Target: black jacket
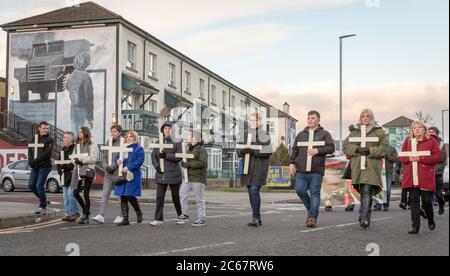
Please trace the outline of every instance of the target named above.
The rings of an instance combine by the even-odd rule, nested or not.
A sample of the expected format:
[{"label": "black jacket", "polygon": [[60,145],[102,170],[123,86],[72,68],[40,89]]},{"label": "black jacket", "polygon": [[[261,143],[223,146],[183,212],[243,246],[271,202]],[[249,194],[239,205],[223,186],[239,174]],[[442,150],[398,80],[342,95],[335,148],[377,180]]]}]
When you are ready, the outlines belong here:
[{"label": "black jacket", "polygon": [[439,138],[433,136],[438,142],[440,144],[441,152],[441,162],[435,166],[435,175],[440,176],[444,174],[445,169],[447,165],[447,160],[448,156],[447,155],[447,151],[445,147],[445,143]]},{"label": "black jacket", "polygon": [[[177,185],[182,183],[182,172],[180,164],[183,158],[175,158],[176,153],[182,153],[182,144],[178,142],[174,142],[170,137],[168,138],[164,138],[164,144],[173,144],[173,148],[169,149],[165,149],[166,155],[164,166],[165,166],[165,170],[164,175],[156,171],[155,180],[157,184],[164,184]],[[160,161],[159,154],[160,150],[155,148],[152,153],[152,163],[155,168],[156,169],[160,167]]]},{"label": "black jacket", "polygon": [[385,164],[386,172],[389,173],[393,173],[396,164],[400,163],[400,162],[397,150],[393,147],[391,146],[389,149],[385,159]]},{"label": "black jacket", "polygon": [[[63,186],[67,187],[71,185],[72,173],[74,168],[74,164],[66,164],[64,165],[57,165],[57,169],[58,173],[61,176],[64,172],[64,181]],[[64,152],[64,160],[70,160],[69,156],[72,155],[75,145],[72,145],[68,147],[63,147],[62,149]]]},{"label": "black jacket", "polygon": [[[49,135],[43,136],[38,135],[38,143],[40,144],[44,144],[44,148],[38,148],[38,155],[36,158],[34,155],[34,148],[29,148],[28,151],[28,158],[30,167],[35,169],[47,167],[51,167],[52,166],[52,162],[51,160],[54,143],[54,140]],[[32,142],[29,144],[34,144],[35,142],[35,138],[33,137],[30,142]]]},{"label": "black jacket", "polygon": [[[334,141],[331,135],[328,131],[325,131],[323,127],[319,126],[314,133],[314,141],[325,141],[325,146],[317,147],[313,148],[317,148],[319,153],[312,158],[311,173],[315,173],[319,174],[324,175],[325,171],[326,155],[334,153],[335,149]],[[309,128],[307,127],[301,132],[297,136],[293,148],[290,163],[296,165],[297,171],[302,173],[306,173],[307,163],[307,155],[308,147],[299,147],[296,145],[300,142],[309,142]]]},{"label": "black jacket", "polygon": [[[271,141],[269,134],[265,131],[262,126],[257,129],[250,129],[244,133],[245,143],[247,143],[248,132],[252,133],[252,145],[261,145],[263,146],[261,151],[257,150],[254,154],[250,156],[249,169],[249,174],[241,176],[241,186],[265,186],[267,183],[267,179],[270,163],[270,158],[272,154],[272,150]],[[237,153],[240,158],[244,158],[246,156],[242,152],[242,150],[237,150]]]}]

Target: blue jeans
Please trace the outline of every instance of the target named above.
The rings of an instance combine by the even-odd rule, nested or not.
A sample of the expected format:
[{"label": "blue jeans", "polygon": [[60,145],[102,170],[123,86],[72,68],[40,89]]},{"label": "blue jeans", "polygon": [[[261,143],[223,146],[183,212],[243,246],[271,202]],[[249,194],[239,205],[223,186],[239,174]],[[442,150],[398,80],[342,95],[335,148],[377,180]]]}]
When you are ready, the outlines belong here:
[{"label": "blue jeans", "polygon": [[74,196],[74,192],[73,188],[64,186],[63,188],[64,206],[66,212],[68,216],[70,216],[79,215],[80,213],[79,209],[78,204]]},{"label": "blue jeans", "polygon": [[[389,208],[390,206],[391,197],[392,193],[392,189],[393,175],[392,173],[387,173],[386,176],[386,182],[387,198],[387,202],[384,204],[383,205],[384,208]],[[374,206],[377,208],[381,208],[381,204],[378,204],[378,203]]]},{"label": "blue jeans", "polygon": [[33,193],[40,201],[40,203],[39,207],[45,209],[47,205],[47,199],[45,191],[45,189],[47,178],[52,169],[51,165],[50,167],[45,167],[36,169],[32,169],[31,172],[29,180],[28,187]]},{"label": "blue jeans", "polygon": [[262,187],[260,186],[247,186],[250,199],[251,209],[252,207],[253,213],[253,219],[256,220],[261,220],[261,212],[260,214],[261,202],[260,191]]},{"label": "blue jeans", "polygon": [[[296,191],[298,195],[302,201],[304,205],[309,212],[311,217],[317,219],[319,215],[320,204],[321,196],[321,190],[323,178],[322,174],[310,173],[305,174],[301,173],[297,173],[296,180]],[[309,191],[311,195],[308,194],[308,189]]]}]

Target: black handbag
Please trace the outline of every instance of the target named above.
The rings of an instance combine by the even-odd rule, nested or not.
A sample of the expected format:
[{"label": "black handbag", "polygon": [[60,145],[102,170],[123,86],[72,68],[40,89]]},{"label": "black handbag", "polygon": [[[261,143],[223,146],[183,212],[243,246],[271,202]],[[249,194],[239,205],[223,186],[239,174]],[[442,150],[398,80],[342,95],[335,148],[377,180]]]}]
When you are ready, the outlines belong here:
[{"label": "black handbag", "polygon": [[349,180],[353,179],[352,178],[351,162],[349,162],[347,167],[342,177],[342,179]]},{"label": "black handbag", "polygon": [[127,176],[125,175],[121,176],[114,176],[113,179],[113,184],[116,186],[121,186],[125,184],[126,182],[127,184]]},{"label": "black handbag", "polygon": [[94,180],[96,173],[95,169],[91,169],[89,168],[80,173],[80,178],[86,180]]}]

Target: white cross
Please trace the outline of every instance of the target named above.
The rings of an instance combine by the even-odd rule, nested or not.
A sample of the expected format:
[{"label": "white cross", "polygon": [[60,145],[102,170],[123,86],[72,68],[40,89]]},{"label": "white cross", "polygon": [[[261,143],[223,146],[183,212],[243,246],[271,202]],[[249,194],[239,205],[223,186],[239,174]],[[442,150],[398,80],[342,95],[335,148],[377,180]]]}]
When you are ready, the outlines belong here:
[{"label": "white cross", "polygon": [[[413,157],[430,156],[432,152],[428,151],[418,151],[417,148],[417,139],[411,139],[411,152],[400,152],[399,155],[401,157]],[[412,162],[413,178],[413,182],[414,186],[419,186],[418,164],[418,163],[419,162]]]},{"label": "white cross", "polygon": [[[120,146],[116,149],[113,151],[119,153],[119,160],[121,160],[123,161],[125,157],[125,153],[129,153],[134,151],[133,150],[132,148],[128,148],[126,144],[124,143],[124,139],[121,139],[120,142]],[[118,176],[122,176],[123,174],[122,172],[123,168],[123,164],[122,162],[119,166],[118,170]]]},{"label": "white cross", "polygon": [[[379,142],[379,138],[377,137],[367,137],[366,129],[366,125],[361,125],[361,137],[353,137],[349,138],[349,142],[356,143],[360,143],[362,148],[363,148],[367,147],[367,143],[371,142],[375,143]],[[361,156],[361,170],[366,170],[366,156]]]},{"label": "white cross", "polygon": [[[113,139],[112,135],[109,139],[108,144],[108,146],[103,146],[99,149],[103,151],[108,151],[108,166],[112,164],[113,162],[113,153],[117,153],[117,148],[120,148],[113,145]],[[119,138],[122,139],[124,138]]]},{"label": "white cross", "polygon": [[[252,145],[252,138],[253,138],[251,133],[248,133],[247,140],[247,144],[236,145],[236,149],[247,149],[249,148],[255,150],[262,150],[262,146],[260,145]],[[246,175],[249,173],[250,155],[251,154],[245,154],[244,169],[244,170],[243,174]]]},{"label": "white cross", "polygon": [[[164,138],[163,133],[160,133],[159,136],[159,143],[157,144],[151,144],[148,146],[152,148],[156,148],[160,149],[160,153],[161,152],[165,149],[171,149],[173,148],[173,144],[165,144],[164,142]],[[160,158],[160,164],[161,172],[164,173],[165,169],[164,162],[165,162],[163,158]]]},{"label": "white cross", "polygon": [[34,148],[34,159],[37,159],[38,157],[38,148],[43,148],[46,146],[43,144],[39,144],[38,141],[39,137],[36,133],[35,137],[35,141],[34,144],[29,144],[28,147],[30,148]]},{"label": "white cross", "polygon": [[[187,162],[187,159],[194,159],[194,154],[187,154],[186,149],[186,144],[184,143],[182,143],[182,153],[176,153],[176,157],[178,158],[182,158],[183,160],[183,162]],[[187,168],[183,168],[184,180],[185,178],[185,183],[187,183],[189,182],[188,177],[188,170]]]},{"label": "white cross", "polygon": [[[308,150],[310,150],[314,148],[315,147],[324,146],[326,145],[325,141],[314,141],[314,130],[309,130],[309,141],[307,142],[298,142],[297,145],[299,147],[308,147]],[[313,156],[309,154],[307,154],[307,165],[306,170],[307,172],[311,172],[312,166],[312,160]]]},{"label": "white cross", "polygon": [[[65,160],[64,155],[64,151],[61,151],[60,156],[60,160],[55,161],[55,164],[58,165],[68,165],[72,164],[72,160]],[[61,181],[64,186],[65,184],[65,172],[66,171],[62,170]]]},{"label": "white cross", "polygon": [[[81,154],[81,148],[80,144],[77,144],[76,147],[76,152],[71,155],[68,157],[72,160],[79,159],[81,161],[82,158],[90,157],[88,153]],[[80,167],[79,165],[76,165],[77,167],[78,180],[81,180],[80,175],[79,173]]]}]

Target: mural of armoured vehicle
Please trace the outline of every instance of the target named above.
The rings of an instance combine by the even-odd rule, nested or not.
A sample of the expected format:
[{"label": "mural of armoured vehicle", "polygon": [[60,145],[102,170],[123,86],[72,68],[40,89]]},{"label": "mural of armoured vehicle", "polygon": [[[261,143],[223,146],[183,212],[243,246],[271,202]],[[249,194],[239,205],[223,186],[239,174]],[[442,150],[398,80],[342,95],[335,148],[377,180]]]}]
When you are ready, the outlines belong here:
[{"label": "mural of armoured vehicle", "polygon": [[95,46],[87,40],[70,40],[66,41],[60,40],[55,41],[38,43],[32,45],[32,55],[25,68],[14,68],[14,77],[19,81],[19,86],[20,102],[28,102],[30,93],[39,94],[41,101],[48,101],[49,94],[61,92],[65,90],[65,78],[68,74],[72,73],[74,69],[73,65],[74,57],[79,53],[83,51],[89,51],[90,47]]}]

